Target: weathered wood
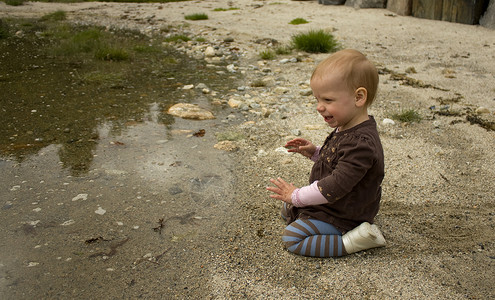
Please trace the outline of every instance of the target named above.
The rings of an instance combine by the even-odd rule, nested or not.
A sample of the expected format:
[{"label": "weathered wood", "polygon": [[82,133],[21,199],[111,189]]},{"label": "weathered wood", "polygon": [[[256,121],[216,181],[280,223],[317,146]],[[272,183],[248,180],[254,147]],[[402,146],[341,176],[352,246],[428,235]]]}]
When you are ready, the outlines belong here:
[{"label": "weathered wood", "polygon": [[413,0],[412,7],[412,14],[414,17],[430,19],[441,20],[442,18],[443,0]]},{"label": "weathered wood", "polygon": [[481,16],[485,11],[488,5],[488,0],[443,0],[442,20],[447,21],[468,24],[478,24]]},{"label": "weathered wood", "polygon": [[412,0],[388,0],[387,3],[387,9],[399,15],[401,15],[408,16],[412,14]]}]

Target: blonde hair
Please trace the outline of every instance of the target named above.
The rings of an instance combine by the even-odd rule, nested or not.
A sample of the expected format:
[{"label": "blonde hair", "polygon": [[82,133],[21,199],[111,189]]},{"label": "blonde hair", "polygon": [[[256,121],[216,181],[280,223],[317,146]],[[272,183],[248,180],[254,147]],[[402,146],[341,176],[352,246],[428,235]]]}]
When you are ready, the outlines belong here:
[{"label": "blonde hair", "polygon": [[354,92],[357,88],[364,87],[367,91],[367,95],[366,106],[370,106],[375,99],[378,87],[379,79],[378,73],[376,67],[359,51],[351,49],[344,49],[333,54],[318,64],[313,73],[311,79],[317,77],[322,79],[327,72],[339,72],[350,91]]}]

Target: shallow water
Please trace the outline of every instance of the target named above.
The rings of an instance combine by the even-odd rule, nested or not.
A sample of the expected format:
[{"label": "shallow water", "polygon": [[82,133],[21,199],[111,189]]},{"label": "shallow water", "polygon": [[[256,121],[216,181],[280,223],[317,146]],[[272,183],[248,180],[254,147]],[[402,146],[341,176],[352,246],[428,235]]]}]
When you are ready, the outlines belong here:
[{"label": "shallow water", "polygon": [[[195,89],[183,90],[182,85],[203,83],[220,95],[233,87],[238,78],[213,68],[164,47],[161,52],[147,55],[136,55],[128,62],[95,61],[84,56],[75,60],[57,56],[45,50],[50,44],[44,39],[14,38],[0,41],[0,99],[2,114],[0,121],[0,200],[0,239],[0,298],[123,298],[152,297],[176,290],[190,289],[191,293],[205,280],[202,269],[220,242],[217,233],[226,226],[233,191],[232,160],[228,153],[214,149],[215,133],[227,130],[222,121],[229,111],[210,105],[210,97]],[[218,119],[203,121],[191,121],[169,116],[165,112],[170,105],[179,102],[197,103],[214,111]],[[201,128],[205,130],[205,137],[190,136]],[[155,278],[160,278],[158,287]]]}]

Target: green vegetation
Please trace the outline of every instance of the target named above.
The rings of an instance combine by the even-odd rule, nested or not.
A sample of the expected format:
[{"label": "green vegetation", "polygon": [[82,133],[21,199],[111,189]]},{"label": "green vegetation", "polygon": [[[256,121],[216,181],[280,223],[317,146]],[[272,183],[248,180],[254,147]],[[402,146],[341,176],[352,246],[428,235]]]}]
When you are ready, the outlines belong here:
[{"label": "green vegetation", "polygon": [[124,49],[112,46],[105,46],[97,49],[95,53],[95,58],[100,60],[109,61],[123,61],[129,59],[129,53]]},{"label": "green vegetation", "polygon": [[324,53],[333,52],[337,51],[339,47],[338,43],[335,39],[332,34],[328,33],[323,30],[311,30],[306,33],[302,33],[292,36],[292,41],[294,48],[304,51],[312,53]]},{"label": "green vegetation", "polygon": [[237,7],[228,7],[230,8],[225,9],[227,8],[216,8],[212,10],[214,11],[226,11],[235,10],[239,10],[239,8]]},{"label": "green vegetation", "polygon": [[289,24],[294,25],[306,24],[309,23],[308,21],[302,18],[296,18],[289,22]]},{"label": "green vegetation", "polygon": [[26,0],[5,0],[6,5],[14,6],[18,6],[23,5]]},{"label": "green vegetation", "polygon": [[95,72],[90,72],[83,75],[79,77],[79,78],[82,83],[89,84],[107,85],[111,87],[123,82],[124,80],[124,74],[120,73],[105,72],[99,71],[93,71]]},{"label": "green vegetation", "polygon": [[268,49],[267,50],[261,51],[259,54],[262,59],[269,60],[273,59],[275,56],[274,52]]},{"label": "green vegetation", "polygon": [[186,15],[185,18],[187,20],[191,20],[195,21],[200,20],[207,20],[209,16],[204,13],[196,13],[194,14]]},{"label": "green vegetation", "polygon": [[45,15],[39,20],[43,21],[61,21],[66,20],[66,12],[61,10],[58,10],[58,11]]},{"label": "green vegetation", "polygon": [[286,55],[292,53],[292,47],[288,46],[279,46],[275,49],[275,53],[278,55]]},{"label": "green vegetation", "polygon": [[182,34],[177,34],[179,35],[175,35],[165,38],[164,41],[167,42],[186,42],[191,40],[192,39],[187,36]]},{"label": "green vegetation", "polygon": [[405,110],[400,111],[402,112],[392,114],[392,119],[402,122],[407,123],[420,122],[422,119],[422,117],[416,110],[412,109],[409,109]]}]

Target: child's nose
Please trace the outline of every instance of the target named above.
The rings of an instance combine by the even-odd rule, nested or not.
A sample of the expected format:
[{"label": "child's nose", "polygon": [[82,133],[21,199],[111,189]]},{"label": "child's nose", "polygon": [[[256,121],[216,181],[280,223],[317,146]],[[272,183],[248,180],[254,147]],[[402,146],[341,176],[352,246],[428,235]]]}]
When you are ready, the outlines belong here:
[{"label": "child's nose", "polygon": [[322,104],[318,103],[317,104],[316,108],[318,112],[321,112],[325,110],[324,106]]}]

